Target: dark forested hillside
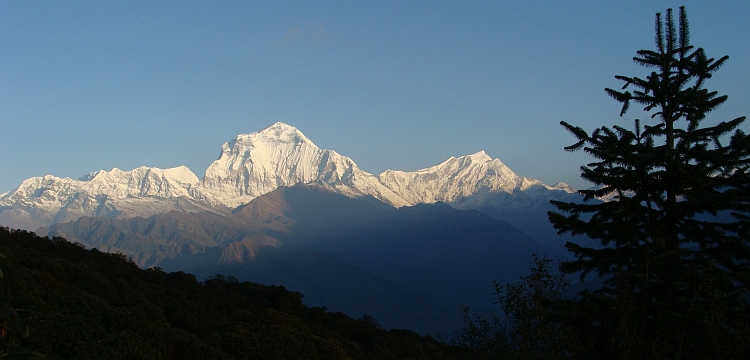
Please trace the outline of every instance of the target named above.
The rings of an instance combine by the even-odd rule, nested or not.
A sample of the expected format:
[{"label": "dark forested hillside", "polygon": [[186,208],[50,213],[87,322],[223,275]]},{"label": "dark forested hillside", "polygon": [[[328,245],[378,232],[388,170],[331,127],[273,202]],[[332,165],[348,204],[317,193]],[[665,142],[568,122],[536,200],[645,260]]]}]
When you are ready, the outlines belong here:
[{"label": "dark forested hillside", "polygon": [[301,303],[303,295],[278,286],[265,286],[218,275],[199,283],[193,275],[182,272],[167,273],[158,268],[142,270],[123,255],[90,250],[60,238],[41,238],[30,232],[0,228],[0,291],[3,325],[0,334],[2,354],[41,358],[110,359],[349,359],[428,359],[461,357],[456,349],[408,330],[382,330],[374,318],[368,316],[355,320],[340,313],[332,313],[323,308],[308,308]]}]

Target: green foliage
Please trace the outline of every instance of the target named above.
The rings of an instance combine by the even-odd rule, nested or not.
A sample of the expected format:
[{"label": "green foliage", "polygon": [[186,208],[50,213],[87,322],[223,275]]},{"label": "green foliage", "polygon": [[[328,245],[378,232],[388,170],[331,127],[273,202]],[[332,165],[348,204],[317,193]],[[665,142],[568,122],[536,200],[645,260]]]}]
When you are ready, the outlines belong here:
[{"label": "green foliage", "polygon": [[469,306],[462,305],[463,321],[462,327],[454,332],[454,337],[452,341],[456,346],[474,353],[479,354],[493,356],[507,353],[507,349],[508,343],[505,331],[504,323],[493,313],[490,319],[477,314],[472,314]]},{"label": "green foliage", "polygon": [[193,275],[181,272],[167,273],[158,268],[143,270],[122,255],[89,250],[60,238],[42,238],[25,231],[0,228],[0,264],[4,276],[0,281],[2,288],[2,304],[13,304],[2,309],[4,315],[0,319],[0,351],[11,358],[47,357],[61,359],[421,359],[460,358],[457,349],[407,330],[382,330],[371,316],[356,321],[340,313],[332,313],[323,308],[308,308],[302,304],[302,295],[277,286],[265,286],[218,275],[199,283]]},{"label": "green foliage", "polygon": [[569,316],[567,305],[570,299],[568,294],[569,282],[563,275],[552,271],[550,258],[534,256],[534,264],[529,275],[521,278],[519,282],[502,285],[496,282],[494,286],[494,293],[501,317],[493,313],[489,319],[476,314],[471,314],[469,307],[463,306],[464,325],[455,332],[453,341],[458,346],[480,355],[513,359],[543,359],[566,358],[574,352],[575,337],[567,323]]},{"label": "green foliage", "polygon": [[[566,246],[578,259],[562,264],[566,273],[580,273],[582,278],[593,272],[605,278],[604,287],[592,293],[583,293],[576,310],[577,331],[597,340],[589,349],[594,358],[615,352],[624,358],[746,358],[750,352],[750,324],[747,287],[750,279],[750,138],[739,129],[745,116],[704,128],[702,123],[708,114],[728,99],[704,88],[705,83],[728,58],[709,59],[703,50],[690,45],[687,19],[684,8],[680,8],[679,25],[674,24],[670,8],[664,22],[658,13],[656,17],[656,50],[639,50],[633,61],[653,71],[645,78],[616,76],[625,83],[621,90],[634,87],[634,92],[606,89],[607,93],[622,104],[621,116],[627,112],[633,102],[644,106],[643,111],[657,122],[653,125],[644,125],[636,118],[633,131],[617,126],[600,128],[590,133],[562,121],[563,126],[579,139],[566,150],[584,150],[597,160],[582,167],[582,177],[598,186],[597,190],[582,190],[584,203],[551,202],[565,214],[550,212],[550,220],[561,234],[585,235],[598,244],[590,247],[570,242]],[[610,198],[606,203],[595,198]]]},{"label": "green foliage", "polygon": [[28,353],[20,344],[20,340],[29,337],[29,327],[25,317],[25,310],[15,308],[4,302],[0,304],[0,359],[7,358],[18,357],[18,355]]},{"label": "green foliage", "polygon": [[[16,308],[8,303],[7,292],[1,281],[5,276],[0,267],[0,359],[16,358],[31,359],[44,359],[44,356],[38,353],[29,351],[21,345],[21,340],[29,337],[30,333],[30,329],[27,319],[27,310]],[[0,259],[6,259],[6,255],[0,254]]]},{"label": "green foliage", "polygon": [[560,357],[566,353],[565,347],[571,338],[564,326],[564,317],[561,313],[562,305],[568,298],[569,281],[561,274],[553,272],[550,265],[551,261],[545,257],[541,258],[535,255],[534,262],[530,275],[524,278],[519,283],[502,285],[494,283],[498,299],[497,302],[503,311],[506,321],[505,328],[513,329],[507,334],[515,358],[522,359],[555,358]]}]

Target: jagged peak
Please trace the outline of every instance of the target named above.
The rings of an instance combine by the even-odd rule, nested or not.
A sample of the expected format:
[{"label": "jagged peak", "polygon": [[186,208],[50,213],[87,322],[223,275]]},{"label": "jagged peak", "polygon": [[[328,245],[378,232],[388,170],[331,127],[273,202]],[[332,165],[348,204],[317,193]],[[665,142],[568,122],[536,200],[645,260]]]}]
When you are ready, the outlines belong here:
[{"label": "jagged peak", "polygon": [[42,176],[33,177],[23,180],[20,186],[21,187],[31,184],[42,182],[46,182],[64,180],[70,180],[70,178],[63,178],[59,177],[49,174]]},{"label": "jagged peak", "polygon": [[173,168],[163,169],[163,173],[177,180],[185,183],[194,184],[199,182],[198,178],[187,166],[181,165]]},{"label": "jagged peak", "polygon": [[479,164],[490,163],[505,166],[499,159],[492,159],[483,149],[473,154],[465,155],[458,157],[451,156],[451,157],[435,165],[425,168],[417,170],[413,172],[389,169],[381,173],[381,176],[393,173],[399,173],[403,174],[410,173],[430,173],[443,168],[456,166],[457,163],[461,167],[469,166],[473,164]]},{"label": "jagged peak", "polygon": [[82,181],[92,181],[98,178],[98,177],[111,175],[120,176],[124,174],[132,173],[136,171],[149,168],[145,166],[141,166],[128,171],[122,170],[116,167],[115,167],[108,171],[104,169],[91,172],[77,179],[77,180]]},{"label": "jagged peak", "polygon": [[181,182],[192,184],[198,182],[199,180],[195,174],[190,169],[183,165],[165,169],[154,167],[142,166],[129,170],[125,171],[115,167],[110,170],[111,171],[101,170],[91,172],[77,179],[78,181],[89,182],[113,176],[130,176],[135,175],[137,176],[150,173],[161,175],[165,175]]},{"label": "jagged peak", "polygon": [[559,182],[549,187],[549,189],[554,190],[560,190],[564,191],[568,193],[576,193],[577,191],[578,190],[568,184],[563,182]]},{"label": "jagged peak", "polygon": [[467,155],[460,157],[463,158],[469,159],[473,162],[487,162],[492,161],[492,158],[483,150],[480,151],[473,154]]},{"label": "jagged peak", "polygon": [[[107,171],[105,170],[98,170],[86,174],[78,178],[77,180],[82,181],[90,181],[97,177],[99,174],[103,173],[107,173]],[[113,168],[112,171],[117,170],[117,168]]]},{"label": "jagged peak", "polygon": [[276,122],[271,125],[265,128],[258,132],[259,133],[263,133],[272,132],[276,133],[280,132],[293,131],[299,132],[299,130],[295,127],[282,122]]},{"label": "jagged peak", "polygon": [[277,122],[258,132],[237,135],[233,140],[225,144],[225,150],[232,149],[238,147],[242,148],[250,146],[254,146],[261,143],[275,144],[288,143],[295,144],[304,143],[310,146],[317,148],[300,130],[293,126],[281,122]]},{"label": "jagged peak", "polygon": [[441,168],[458,166],[459,167],[465,167],[480,164],[485,164],[490,163],[505,166],[499,159],[493,159],[483,150],[480,151],[473,154],[471,154],[458,157],[452,157],[434,166],[423,169],[417,171],[418,173],[431,172]]}]

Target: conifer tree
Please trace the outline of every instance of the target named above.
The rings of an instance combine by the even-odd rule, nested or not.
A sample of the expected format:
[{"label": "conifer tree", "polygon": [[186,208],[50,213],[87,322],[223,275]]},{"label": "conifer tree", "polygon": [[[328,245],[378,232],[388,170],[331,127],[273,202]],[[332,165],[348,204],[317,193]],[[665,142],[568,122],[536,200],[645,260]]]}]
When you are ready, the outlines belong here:
[{"label": "conifer tree", "polygon": [[705,83],[729,58],[708,58],[703,49],[690,46],[687,16],[681,6],[677,25],[669,8],[664,19],[656,13],[656,50],[639,50],[633,61],[651,71],[645,78],[615,76],[625,83],[621,90],[605,89],[606,93],[623,105],[620,116],[624,116],[632,104],[641,105],[650,119],[636,120],[632,130],[620,126],[600,127],[589,134],[580,127],[561,122],[579,141],[565,149],[587,151],[596,161],[581,167],[581,177],[597,185],[596,190],[582,190],[584,203],[551,202],[563,213],[550,212],[548,217],[560,234],[586,235],[594,244],[567,243],[566,247],[577,259],[562,264],[562,271],[581,274],[582,278],[593,272],[605,279],[603,287],[592,293],[583,293],[579,305],[587,319],[578,325],[608,345],[597,345],[618,348],[622,357],[711,358],[749,356],[748,290],[750,272],[750,137],[738,128],[746,117],[704,125],[707,115],[727,100],[727,96],[705,89]]}]

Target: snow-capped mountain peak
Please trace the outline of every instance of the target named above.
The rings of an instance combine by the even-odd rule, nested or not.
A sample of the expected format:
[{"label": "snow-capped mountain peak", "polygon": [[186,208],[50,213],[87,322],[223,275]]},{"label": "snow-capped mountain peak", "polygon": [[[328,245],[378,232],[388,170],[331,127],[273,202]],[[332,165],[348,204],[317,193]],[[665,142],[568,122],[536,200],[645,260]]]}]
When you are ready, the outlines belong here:
[{"label": "snow-capped mountain peak", "polygon": [[[129,171],[125,171],[115,168],[110,171],[102,170],[90,173],[78,179],[62,178],[50,175],[25,179],[19,187],[0,198],[0,207],[8,207],[0,212],[0,224],[11,225],[32,230],[55,223],[77,219],[82,216],[143,216],[175,209],[184,209],[190,205],[170,206],[154,205],[164,199],[192,199],[191,188],[199,183],[199,179],[185,166],[163,169],[143,166]],[[197,205],[198,210],[206,208]]]},{"label": "snow-capped mountain peak", "polygon": [[479,163],[480,162],[485,162],[490,161],[493,159],[487,154],[486,154],[484,150],[482,150],[478,152],[473,154],[468,155],[461,157],[468,161]]},{"label": "snow-capped mountain peak", "polygon": [[541,183],[537,180],[520,177],[498,159],[493,159],[483,151],[459,157],[452,157],[441,163],[431,167],[411,172],[388,170],[379,175],[379,180],[403,198],[413,204],[417,203],[452,202],[464,197],[470,196],[479,191],[512,193],[517,190],[522,190]]},{"label": "snow-capped mountain peak", "polygon": [[249,134],[241,134],[237,136],[232,140],[226,143],[222,147],[222,154],[228,151],[233,152],[247,151],[251,148],[259,146],[272,146],[281,145],[302,146],[303,144],[315,149],[319,149],[300,131],[294,127],[280,122],[278,122],[258,132],[254,132]]},{"label": "snow-capped mountain peak", "polygon": [[569,185],[563,182],[559,182],[549,187],[547,187],[551,190],[560,190],[564,191],[568,193],[576,193],[577,191],[576,189]]},{"label": "snow-capped mountain peak", "polygon": [[264,137],[268,141],[293,142],[305,142],[312,143],[304,134],[295,127],[281,122],[277,122],[254,134]]},{"label": "snow-capped mountain peak", "polygon": [[379,184],[374,176],[360,170],[352,160],[331,150],[320,149],[295,127],[278,122],[261,131],[249,134],[239,135],[233,140],[224,144],[220,157],[209,166],[201,183],[200,191],[214,201],[229,207],[235,207],[248,202],[254,198],[269,192],[281,186],[290,186],[298,183],[323,182],[351,195],[369,194],[373,191],[381,193],[380,198],[399,207],[406,204]]}]

